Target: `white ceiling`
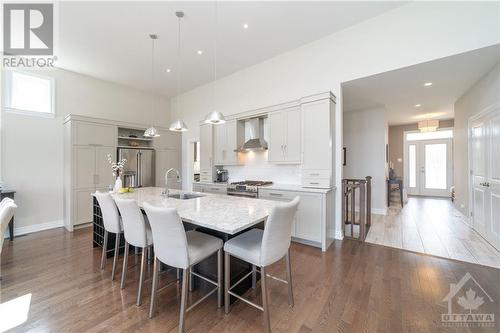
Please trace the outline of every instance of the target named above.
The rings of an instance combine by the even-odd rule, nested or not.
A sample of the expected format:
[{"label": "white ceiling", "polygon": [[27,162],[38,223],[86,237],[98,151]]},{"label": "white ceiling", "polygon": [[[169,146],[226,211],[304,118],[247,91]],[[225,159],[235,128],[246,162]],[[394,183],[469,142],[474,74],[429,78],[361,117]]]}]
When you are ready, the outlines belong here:
[{"label": "white ceiling", "polygon": [[[377,107],[385,107],[389,124],[394,125],[412,123],[425,119],[449,119],[454,117],[453,108],[455,101],[494,66],[500,59],[500,44],[460,54],[384,73],[343,83],[343,94],[344,112],[353,111]],[[424,88],[424,82],[433,82],[432,86]],[[415,104],[422,104],[417,108]]]},{"label": "white ceiling", "polygon": [[[182,55],[181,90],[186,91],[211,81],[214,77],[214,2],[120,2],[59,2],[59,45],[57,67],[146,90],[151,89],[151,41],[147,35],[156,32],[160,37],[156,44],[155,91],[166,96],[176,95],[177,23],[176,10],[183,9],[186,15],[182,22]],[[222,77],[360,22],[397,7],[405,3],[388,1],[384,2],[225,2],[219,1],[218,6],[218,76]],[[249,24],[249,29],[243,29],[243,23]],[[166,68],[172,68],[172,73],[166,73]],[[203,55],[196,54],[199,49],[203,50]]]}]

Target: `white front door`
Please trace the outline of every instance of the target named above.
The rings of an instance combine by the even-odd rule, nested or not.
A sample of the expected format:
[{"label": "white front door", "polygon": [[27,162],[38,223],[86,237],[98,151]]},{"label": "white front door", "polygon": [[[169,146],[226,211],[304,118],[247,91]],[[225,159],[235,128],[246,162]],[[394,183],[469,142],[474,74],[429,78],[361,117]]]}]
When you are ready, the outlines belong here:
[{"label": "white front door", "polygon": [[452,139],[434,139],[430,140],[424,140],[406,141],[406,150],[405,157],[406,181],[408,194],[413,195],[438,196],[446,197],[450,195],[450,188],[452,184]]},{"label": "white front door", "polygon": [[498,249],[500,249],[500,110],[497,110],[481,118],[477,118],[471,122],[470,130],[471,184],[471,194],[472,222],[473,228],[477,231],[489,242]]}]

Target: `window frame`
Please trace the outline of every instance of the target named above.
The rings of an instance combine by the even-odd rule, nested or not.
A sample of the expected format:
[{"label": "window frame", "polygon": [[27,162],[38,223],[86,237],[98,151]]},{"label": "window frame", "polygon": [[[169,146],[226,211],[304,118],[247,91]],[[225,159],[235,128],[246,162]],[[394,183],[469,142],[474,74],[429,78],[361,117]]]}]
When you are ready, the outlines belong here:
[{"label": "window frame", "polygon": [[[8,113],[47,118],[55,118],[56,115],[55,110],[55,79],[52,77],[26,71],[16,70],[4,70],[3,94],[2,109]],[[10,102],[12,94],[12,79],[14,73],[17,73],[49,81],[50,85],[50,112],[44,112],[29,110],[14,108],[10,106]]]}]

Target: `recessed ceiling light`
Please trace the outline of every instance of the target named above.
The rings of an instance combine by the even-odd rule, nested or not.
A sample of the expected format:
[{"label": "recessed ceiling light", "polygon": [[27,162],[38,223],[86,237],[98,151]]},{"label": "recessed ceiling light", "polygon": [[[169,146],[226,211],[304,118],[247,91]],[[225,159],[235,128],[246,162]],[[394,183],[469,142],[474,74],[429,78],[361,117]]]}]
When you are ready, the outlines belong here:
[{"label": "recessed ceiling light", "polygon": [[433,85],[433,83],[431,82],[427,82],[423,84],[425,85],[423,86],[428,87]]},{"label": "recessed ceiling light", "polygon": [[421,107],[421,104],[415,104],[416,109],[417,108]]},{"label": "recessed ceiling light", "polygon": [[246,29],[250,28],[249,27],[249,25],[245,23],[244,25],[243,23],[243,28]]},{"label": "recessed ceiling light", "polygon": [[203,51],[202,50],[198,50],[197,53],[198,55],[202,55],[203,53]]},{"label": "recessed ceiling light", "polygon": [[171,71],[170,67],[169,69],[168,67],[166,70],[167,73],[170,73]]}]

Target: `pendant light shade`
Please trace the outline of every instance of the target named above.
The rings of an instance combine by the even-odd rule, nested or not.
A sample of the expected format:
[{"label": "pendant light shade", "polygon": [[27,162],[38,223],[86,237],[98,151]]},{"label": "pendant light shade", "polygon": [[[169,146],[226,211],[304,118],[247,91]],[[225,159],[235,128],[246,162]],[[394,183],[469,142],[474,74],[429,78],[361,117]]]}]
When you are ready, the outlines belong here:
[{"label": "pendant light shade", "polygon": [[[175,12],[175,14],[178,20],[178,34],[177,57],[177,96],[176,100],[177,104],[177,111],[180,111],[180,83],[181,61],[180,55],[181,53],[181,20],[185,15],[183,11],[180,10]],[[175,132],[184,132],[188,130],[188,128],[185,123],[181,119],[177,119],[170,124],[169,130]]]},{"label": "pendant light shade", "polygon": [[224,115],[220,112],[216,111],[212,111],[206,116],[204,122],[210,124],[216,124],[214,125],[222,124],[226,122]]},{"label": "pendant light shade", "polygon": [[160,135],[155,127],[150,127],[146,129],[144,135],[146,137],[159,137]]},{"label": "pendant light shade", "polygon": [[178,132],[183,132],[188,130],[188,129],[185,123],[181,120],[176,120],[170,124],[169,130],[171,131]]},{"label": "pendant light shade", "polygon": [[[153,96],[154,74],[154,50],[155,40],[158,39],[158,35],[154,34],[149,35],[152,41],[151,64],[151,115],[152,119],[153,117]],[[152,124],[152,126],[146,129],[144,133],[144,137],[148,137],[152,138],[161,136],[160,135],[157,130]]]}]

